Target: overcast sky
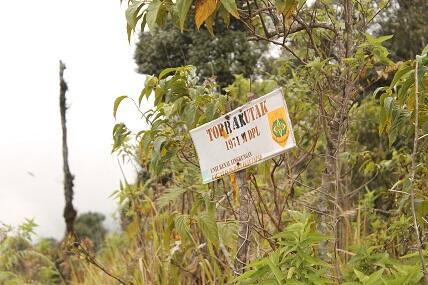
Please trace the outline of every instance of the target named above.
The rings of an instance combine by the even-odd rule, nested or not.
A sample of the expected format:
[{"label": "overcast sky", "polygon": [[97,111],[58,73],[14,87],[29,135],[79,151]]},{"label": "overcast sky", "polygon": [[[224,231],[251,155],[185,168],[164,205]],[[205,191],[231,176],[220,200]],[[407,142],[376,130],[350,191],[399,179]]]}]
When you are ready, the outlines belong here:
[{"label": "overcast sky", "polygon": [[[100,211],[109,216],[116,210],[116,202],[108,197],[118,186],[121,177],[115,156],[110,154],[112,140],[111,133],[114,122],[112,111],[114,98],[120,95],[137,96],[144,83],[144,76],[135,73],[135,65],[132,58],[134,46],[127,43],[124,13],[119,0],[23,0],[19,1],[2,1],[0,12],[0,127],[0,222],[16,225],[33,216],[38,226],[37,233],[44,236],[62,237],[65,228],[62,218],[63,201],[61,141],[59,106],[58,60],[62,59],[67,65],[65,75],[69,88],[67,96],[70,107],[68,114],[69,155],[71,171],[75,176],[75,205],[78,211]],[[119,111],[118,119],[130,121],[134,129],[144,125],[136,119],[138,115],[131,105],[125,103]]]}]

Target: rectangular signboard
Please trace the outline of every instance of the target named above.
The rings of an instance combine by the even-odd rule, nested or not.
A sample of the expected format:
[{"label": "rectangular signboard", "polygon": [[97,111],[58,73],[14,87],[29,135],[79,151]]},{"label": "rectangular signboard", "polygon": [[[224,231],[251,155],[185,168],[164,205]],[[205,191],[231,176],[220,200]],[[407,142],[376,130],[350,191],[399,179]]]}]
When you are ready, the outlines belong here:
[{"label": "rectangular signboard", "polygon": [[217,119],[191,130],[190,134],[194,143],[199,160],[203,182],[206,183],[213,181],[221,177],[256,164],[273,157],[291,148],[296,146],[292,127],[288,112],[287,106],[281,89],[277,89],[269,93],[245,104]]}]

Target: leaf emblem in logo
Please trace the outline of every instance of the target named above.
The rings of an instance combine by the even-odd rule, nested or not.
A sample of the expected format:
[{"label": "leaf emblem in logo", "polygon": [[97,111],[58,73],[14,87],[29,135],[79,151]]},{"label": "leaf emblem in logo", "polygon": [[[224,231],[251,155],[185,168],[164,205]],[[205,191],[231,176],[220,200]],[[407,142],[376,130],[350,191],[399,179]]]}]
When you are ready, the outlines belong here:
[{"label": "leaf emblem in logo", "polygon": [[271,131],[273,140],[279,144],[280,146],[285,147],[288,137],[290,132],[289,127],[287,122],[285,109],[282,107],[268,113],[268,118],[269,124]]}]

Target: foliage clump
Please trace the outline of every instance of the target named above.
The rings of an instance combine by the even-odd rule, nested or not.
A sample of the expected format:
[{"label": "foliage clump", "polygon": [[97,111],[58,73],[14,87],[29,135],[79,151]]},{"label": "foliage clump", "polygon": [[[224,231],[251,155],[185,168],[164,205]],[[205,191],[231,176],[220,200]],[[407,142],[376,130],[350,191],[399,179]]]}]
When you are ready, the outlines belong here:
[{"label": "foliage clump", "polygon": [[158,74],[166,68],[192,65],[197,68],[197,74],[201,82],[208,78],[214,78],[221,87],[225,87],[232,83],[234,74],[241,74],[248,78],[256,74],[263,68],[263,63],[262,58],[267,57],[266,53],[268,48],[267,44],[259,43],[252,43],[245,40],[247,36],[243,26],[237,21],[232,22],[229,28],[222,22],[218,21],[215,28],[215,35],[210,34],[206,29],[196,30],[191,29],[183,33],[178,28],[171,24],[163,28],[157,28],[154,33],[144,32],[140,34],[136,47],[134,58],[137,65],[137,71],[144,74],[153,75]]}]

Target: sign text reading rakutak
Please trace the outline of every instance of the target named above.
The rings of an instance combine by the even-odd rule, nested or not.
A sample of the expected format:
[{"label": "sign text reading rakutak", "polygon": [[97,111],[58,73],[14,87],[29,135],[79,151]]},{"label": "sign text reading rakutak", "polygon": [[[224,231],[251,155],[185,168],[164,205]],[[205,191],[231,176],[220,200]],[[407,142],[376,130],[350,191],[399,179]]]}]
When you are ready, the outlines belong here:
[{"label": "sign text reading rakutak", "polygon": [[211,141],[220,137],[226,138],[235,131],[240,129],[245,126],[251,122],[256,120],[262,117],[267,113],[268,113],[268,109],[266,105],[266,100],[256,105],[252,106],[245,110],[232,117],[225,117],[225,120],[221,123],[214,126],[206,130],[208,136]]}]

